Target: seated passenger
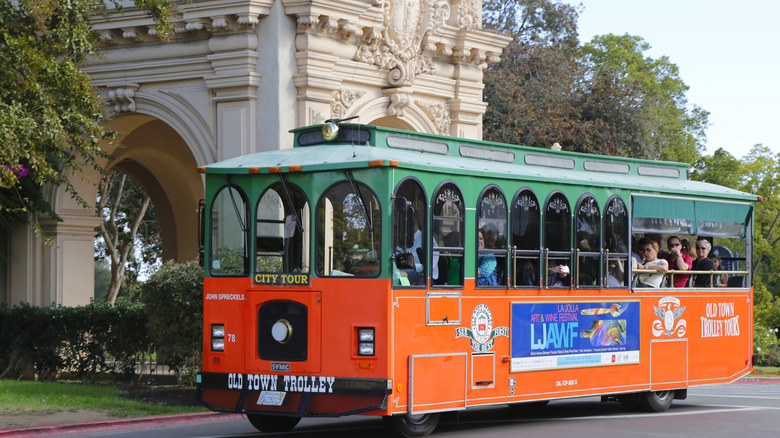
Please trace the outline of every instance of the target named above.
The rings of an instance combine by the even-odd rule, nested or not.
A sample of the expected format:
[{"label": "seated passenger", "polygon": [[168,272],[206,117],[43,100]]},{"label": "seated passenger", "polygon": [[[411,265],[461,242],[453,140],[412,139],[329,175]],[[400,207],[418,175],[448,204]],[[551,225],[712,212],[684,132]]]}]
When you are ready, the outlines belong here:
[{"label": "seated passenger", "polygon": [[568,266],[564,264],[556,264],[557,261],[551,260],[548,265],[548,287],[559,287],[568,286],[569,281],[568,277],[570,273],[570,270]]},{"label": "seated passenger", "polygon": [[[692,257],[685,253],[681,239],[677,236],[672,235],[667,240],[667,247],[669,251],[669,255],[665,258],[669,266],[669,269],[677,271],[690,271],[693,262]],[[674,274],[672,287],[684,287],[687,285],[690,275],[688,274]]]},{"label": "seated passenger", "polygon": [[[716,267],[714,262],[708,258],[709,253],[711,249],[711,243],[705,239],[697,240],[696,249],[697,258],[693,261],[692,271],[714,271]],[[695,275],[693,285],[695,287],[711,287],[713,283],[711,280],[712,275],[706,274],[698,274],[700,275]]]},{"label": "seated passenger", "polygon": [[[717,281],[713,282],[719,287],[728,287],[728,275],[724,273],[717,276],[716,279]],[[715,254],[710,253],[708,258],[713,261],[717,270],[722,270],[721,261],[720,257]]]},{"label": "seated passenger", "polygon": [[642,239],[640,245],[644,254],[644,262],[637,265],[637,269],[655,270],[657,273],[648,273],[638,274],[638,278],[637,287],[646,287],[657,288],[661,286],[664,276],[668,269],[668,261],[658,258],[658,243],[650,239]]},{"label": "seated passenger", "polygon": [[[486,254],[484,255],[480,255],[478,259],[477,280],[476,279],[477,285],[483,286],[488,285],[498,285],[496,267],[497,269],[497,261],[494,255],[490,254]],[[485,241],[483,232],[481,229],[478,233],[478,249],[485,249]]]}]

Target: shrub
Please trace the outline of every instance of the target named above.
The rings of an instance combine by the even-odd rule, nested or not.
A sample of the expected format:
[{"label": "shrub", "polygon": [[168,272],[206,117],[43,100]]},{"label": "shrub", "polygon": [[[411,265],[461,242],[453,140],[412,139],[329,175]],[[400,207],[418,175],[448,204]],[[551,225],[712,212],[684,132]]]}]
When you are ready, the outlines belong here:
[{"label": "shrub", "polygon": [[141,291],[141,300],[144,305],[149,319],[148,328],[152,341],[165,358],[165,362],[177,375],[182,383],[194,384],[194,377],[201,364],[203,305],[203,271],[196,260],[183,264],[178,264],[171,261],[164,264],[144,284]]},{"label": "shrub", "polygon": [[52,379],[62,372],[72,373],[84,380],[88,380],[98,373],[109,373],[124,379],[129,379],[134,375],[136,366],[143,355],[151,350],[150,341],[146,328],[147,320],[142,305],[120,302],[115,305],[94,302],[86,306],[70,307],[57,306],[47,307],[37,307],[26,304],[10,307],[0,306],[0,358],[0,377],[21,377],[25,370],[33,370],[39,379]]}]

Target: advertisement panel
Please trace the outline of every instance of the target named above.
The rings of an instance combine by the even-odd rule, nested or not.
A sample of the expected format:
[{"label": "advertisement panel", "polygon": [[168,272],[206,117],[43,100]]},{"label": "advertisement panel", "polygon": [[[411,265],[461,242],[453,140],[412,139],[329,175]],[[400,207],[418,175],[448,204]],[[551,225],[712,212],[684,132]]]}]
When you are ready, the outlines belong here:
[{"label": "advertisement panel", "polygon": [[637,300],[616,302],[523,302],[511,303],[511,372],[550,369],[639,363],[640,304]]}]

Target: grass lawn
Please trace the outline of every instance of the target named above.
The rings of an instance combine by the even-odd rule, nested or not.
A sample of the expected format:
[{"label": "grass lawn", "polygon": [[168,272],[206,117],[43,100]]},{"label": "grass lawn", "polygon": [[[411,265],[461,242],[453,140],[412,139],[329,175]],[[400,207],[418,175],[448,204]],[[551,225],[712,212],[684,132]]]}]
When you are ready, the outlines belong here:
[{"label": "grass lawn", "polygon": [[775,367],[755,366],[753,372],[750,376],[757,376],[776,377],[780,377],[780,367]]},{"label": "grass lawn", "polygon": [[34,382],[30,381],[0,380],[0,414],[27,413],[45,413],[63,411],[90,410],[104,412],[113,417],[137,417],[197,412],[207,411],[204,407],[194,406],[166,406],[155,404],[150,404],[123,398],[121,390],[115,387],[74,383]]}]

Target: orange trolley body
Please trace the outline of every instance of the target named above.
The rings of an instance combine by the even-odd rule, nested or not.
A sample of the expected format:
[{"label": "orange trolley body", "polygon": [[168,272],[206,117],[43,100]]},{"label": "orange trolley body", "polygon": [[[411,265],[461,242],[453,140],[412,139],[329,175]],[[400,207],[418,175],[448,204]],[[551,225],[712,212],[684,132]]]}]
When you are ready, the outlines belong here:
[{"label": "orange trolley body", "polygon": [[[752,206],[755,196],[686,179],[682,165],[547,151],[410,133],[384,128],[351,125],[345,135],[332,126],[321,134],[319,127],[297,130],[295,148],[234,159],[205,168],[207,199],[202,208],[205,257],[203,368],[197,379],[201,401],[212,410],[244,413],[262,431],[289,430],[304,416],[385,415],[404,436],[423,436],[434,430],[439,413],[479,406],[533,402],[597,395],[656,411],[664,410],[690,386],[734,381],[752,371],[753,298],[749,272],[738,269],[750,265]],[[631,238],[651,237],[660,229],[673,229],[682,235],[736,246],[728,287],[639,287],[638,281],[656,272],[633,268]],[[548,284],[549,275],[566,264],[567,285]],[[483,285],[483,261],[492,259],[492,285]],[[444,282],[446,266],[455,266],[455,276]],[[483,240],[494,240],[492,249],[483,248]],[[707,270],[711,282],[722,277]],[[670,270],[667,276],[688,275]],[[433,153],[439,165],[429,164]]]},{"label": "orange trolley body", "polygon": [[[253,287],[249,279],[206,279],[205,320],[217,322],[226,321],[226,353],[213,353],[205,342],[202,379],[213,373],[222,377],[222,388],[203,390],[203,401],[212,408],[233,411],[332,416],[365,412],[375,415],[412,414],[457,410],[473,406],[513,403],[572,397],[657,391],[678,391],[694,385],[732,382],[752,371],[752,291],[698,291],[672,290],[637,294],[622,290],[539,291],[489,290],[392,290],[388,280],[313,279],[309,287],[273,288]],[[570,345],[572,332],[591,328],[592,320],[583,328],[585,309],[612,307],[636,307],[638,343],[636,351],[590,353],[609,356],[606,363],[565,366],[512,364],[512,338],[519,325],[538,327],[530,343]],[[255,359],[258,308],[263,302],[288,299],[308,306],[309,357],[301,363]],[[367,359],[357,354],[359,327],[376,328],[376,356]],[[257,403],[263,390],[287,393],[285,406],[262,406]],[[513,322],[512,306],[542,309],[539,313],[525,312]],[[289,403],[305,396],[309,400],[305,411],[301,411],[301,402]]]}]

